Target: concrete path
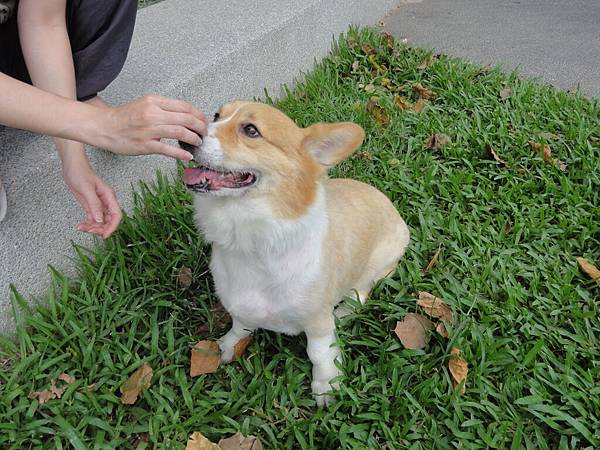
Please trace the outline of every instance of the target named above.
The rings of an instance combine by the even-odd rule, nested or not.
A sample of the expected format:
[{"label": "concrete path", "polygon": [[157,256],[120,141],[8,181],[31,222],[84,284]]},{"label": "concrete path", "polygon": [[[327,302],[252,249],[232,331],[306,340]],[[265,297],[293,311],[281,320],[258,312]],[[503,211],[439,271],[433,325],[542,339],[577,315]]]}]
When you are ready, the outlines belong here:
[{"label": "concrete path", "polygon": [[465,57],[475,62],[502,66],[506,71],[518,67],[522,75],[540,77],[545,81],[563,89],[574,89],[579,85],[582,92],[592,96],[600,96],[600,0],[404,0],[401,6],[384,19],[387,30],[398,37],[405,38],[414,46],[433,48],[437,51],[456,56]]},{"label": "concrete path", "polygon": [[[221,103],[236,99],[250,99],[262,96],[266,87],[273,96],[279,94],[281,83],[290,83],[303,72],[310,71],[315,60],[323,57],[330,49],[332,38],[347,30],[350,24],[374,24],[400,0],[203,0],[167,0],[139,11],[132,47],[124,71],[102,96],[114,105],[151,92],[190,100],[210,115]],[[6,184],[9,203],[8,216],[0,225],[0,332],[9,331],[13,325],[10,317],[9,282],[27,296],[42,294],[49,284],[48,263],[72,274],[70,240],[87,245],[94,243],[91,238],[75,231],[75,226],[83,215],[62,183],[59,163],[49,139],[25,132],[0,128],[0,177]],[[114,187],[124,207],[130,206],[131,185],[142,179],[152,180],[156,169],[169,170],[174,167],[173,161],[157,157],[125,158],[91,150],[92,162],[101,177]]]}]

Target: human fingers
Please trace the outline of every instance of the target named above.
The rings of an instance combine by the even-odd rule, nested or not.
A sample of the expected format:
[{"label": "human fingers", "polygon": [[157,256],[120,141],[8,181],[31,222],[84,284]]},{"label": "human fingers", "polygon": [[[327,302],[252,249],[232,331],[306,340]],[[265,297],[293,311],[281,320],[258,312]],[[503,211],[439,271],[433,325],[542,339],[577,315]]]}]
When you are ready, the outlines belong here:
[{"label": "human fingers", "polygon": [[198,146],[203,142],[199,135],[192,131],[182,126],[178,125],[160,125],[154,128],[156,133],[161,138],[166,138],[173,139],[184,142],[193,146]]},{"label": "human fingers", "polygon": [[164,111],[163,116],[163,123],[166,125],[179,125],[184,127],[192,131],[201,136],[206,134],[207,128],[207,123],[199,119],[195,116],[191,114],[187,113],[178,112]]},{"label": "human fingers", "polygon": [[159,154],[170,157],[180,160],[184,161],[188,161],[192,160],[193,156],[190,152],[166,143],[158,141],[151,141],[147,146],[148,153]]},{"label": "human fingers", "polygon": [[105,226],[103,232],[102,237],[106,239],[116,230],[122,218],[122,213],[115,194],[113,190],[107,186],[103,185],[98,191],[98,195],[103,202],[105,213]]}]

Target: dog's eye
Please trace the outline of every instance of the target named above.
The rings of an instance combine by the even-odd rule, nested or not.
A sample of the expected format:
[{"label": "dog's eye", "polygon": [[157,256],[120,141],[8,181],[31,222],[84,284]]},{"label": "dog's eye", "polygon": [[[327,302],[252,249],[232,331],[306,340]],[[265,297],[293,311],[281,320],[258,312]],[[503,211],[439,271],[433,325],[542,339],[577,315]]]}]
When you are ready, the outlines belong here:
[{"label": "dog's eye", "polygon": [[214,122],[218,121],[220,117],[220,115],[218,112],[214,114],[213,121]]},{"label": "dog's eye", "polygon": [[258,130],[255,125],[251,124],[248,124],[243,127],[244,132],[248,137],[253,138],[257,138],[261,136],[260,132]]}]

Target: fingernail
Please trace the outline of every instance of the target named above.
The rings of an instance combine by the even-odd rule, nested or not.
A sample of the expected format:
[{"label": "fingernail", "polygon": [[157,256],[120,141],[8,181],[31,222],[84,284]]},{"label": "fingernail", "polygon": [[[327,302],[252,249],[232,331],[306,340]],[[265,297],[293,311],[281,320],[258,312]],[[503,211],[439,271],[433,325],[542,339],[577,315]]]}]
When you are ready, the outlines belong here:
[{"label": "fingernail", "polygon": [[103,217],[100,215],[96,215],[95,217],[95,221],[98,223],[102,223],[103,221]]}]

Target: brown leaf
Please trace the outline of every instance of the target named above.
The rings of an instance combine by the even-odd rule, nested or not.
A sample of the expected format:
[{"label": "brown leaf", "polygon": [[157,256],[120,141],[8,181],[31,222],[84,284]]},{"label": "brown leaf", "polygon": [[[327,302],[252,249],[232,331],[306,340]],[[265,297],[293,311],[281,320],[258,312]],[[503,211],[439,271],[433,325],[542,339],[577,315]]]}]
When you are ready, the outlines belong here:
[{"label": "brown leaf", "polygon": [[420,83],[415,83],[412,87],[413,92],[414,92],[421,98],[426,99],[430,99],[434,97],[435,96],[434,92],[426,88]]},{"label": "brown leaf", "polygon": [[445,338],[448,338],[448,332],[443,322],[439,322],[436,327],[436,332]]},{"label": "brown leaf", "polygon": [[396,94],[394,97],[394,104],[398,106],[401,110],[405,110],[410,108],[412,106],[410,102],[404,97],[400,95]]},{"label": "brown leaf", "polygon": [[549,132],[542,132],[541,134],[540,132],[540,137],[546,140],[554,140],[559,139],[559,136],[556,134]]},{"label": "brown leaf", "polygon": [[426,346],[429,336],[429,332],[433,329],[433,325],[431,321],[422,315],[413,313],[408,313],[402,321],[398,321],[396,325],[395,332],[398,337],[405,348],[412,349],[420,349]]},{"label": "brown leaf", "polygon": [[368,151],[358,152],[357,156],[359,159],[371,161],[373,158],[372,154]]},{"label": "brown leaf", "polygon": [[427,104],[427,101],[422,98],[420,98],[413,104],[412,108],[415,112],[420,113],[424,110]]},{"label": "brown leaf", "polygon": [[368,93],[370,93],[374,91],[375,90],[375,86],[372,84],[370,83],[365,86],[364,87],[364,91]]},{"label": "brown leaf", "polygon": [[422,271],[425,273],[432,269],[437,263],[442,249],[441,245],[435,253],[424,270]]},{"label": "brown leaf", "polygon": [[58,376],[58,380],[60,380],[65,382],[68,384],[72,384],[75,380],[75,378],[63,372]]},{"label": "brown leaf", "polygon": [[50,389],[45,390],[41,391],[36,391],[29,394],[28,398],[31,399],[37,399],[40,405],[45,403],[49,400],[51,399],[55,399],[56,397],[54,393],[52,393]]},{"label": "brown leaf", "polygon": [[54,398],[58,398],[59,399],[61,398],[64,391],[64,388],[60,388],[56,386],[56,380],[52,380],[51,382],[50,391],[54,396]]},{"label": "brown leaf", "polygon": [[198,432],[193,432],[190,436],[187,443],[185,450],[220,450],[220,447],[216,444],[208,440],[202,433]]},{"label": "brown leaf", "polygon": [[[554,162],[552,155],[550,146],[548,144],[544,144],[543,147],[543,158],[545,162]],[[542,145],[541,144],[534,141],[529,141],[529,143],[532,149],[535,153],[539,153],[542,149]]]},{"label": "brown leaf", "polygon": [[486,144],[486,149],[491,155],[495,161],[504,166],[507,167],[509,166],[508,163],[501,158],[490,144]]},{"label": "brown leaf", "polygon": [[449,137],[443,134],[433,134],[425,143],[425,148],[438,151],[442,149],[444,145],[450,142]]},{"label": "brown leaf", "polygon": [[258,438],[254,436],[244,436],[239,432],[228,438],[219,440],[219,448],[222,450],[263,450],[263,446]]},{"label": "brown leaf", "polygon": [[388,160],[388,165],[392,166],[396,166],[402,163],[401,162],[399,159],[395,158]]},{"label": "brown leaf", "polygon": [[390,121],[389,117],[385,109],[379,105],[377,97],[372,97],[367,104],[367,110],[376,121],[378,123],[383,127],[387,127],[389,125]]},{"label": "brown leaf", "polygon": [[236,343],[234,347],[233,358],[231,359],[235,360],[242,357],[245,352],[247,348],[252,342],[253,339],[252,336],[248,336],[244,338],[243,338]]},{"label": "brown leaf", "polygon": [[421,70],[426,69],[432,66],[435,61],[436,57],[434,55],[430,55],[420,63],[417,67],[417,69]]},{"label": "brown leaf", "polygon": [[147,363],[145,363],[137,369],[120,387],[121,397],[121,402],[124,404],[133,404],[137,401],[138,397],[142,391],[150,387],[153,374],[153,368]]},{"label": "brown leaf", "polygon": [[566,172],[568,167],[566,163],[564,161],[556,159],[555,162],[556,165],[562,172]]},{"label": "brown leaf", "polygon": [[183,266],[178,270],[177,276],[176,274],[177,284],[180,286],[185,289],[189,288],[191,285],[193,280],[192,275],[192,271],[189,267]]},{"label": "brown leaf", "polygon": [[462,382],[461,390],[461,394],[464,394],[466,390],[466,380],[468,373],[468,366],[466,362],[462,358],[460,355],[461,351],[455,347],[451,349],[451,355],[448,365],[452,378],[454,387],[458,386]]},{"label": "brown leaf", "polygon": [[383,28],[387,25],[386,24],[384,20],[380,20],[379,22],[378,20],[377,26]]},{"label": "brown leaf", "polygon": [[505,99],[510,98],[512,95],[512,90],[509,88],[503,88],[499,93],[500,98],[504,100]]},{"label": "brown leaf", "polygon": [[454,324],[454,320],[452,312],[449,306],[440,298],[434,296],[428,292],[420,291],[419,290],[417,304],[423,308],[426,314],[432,317],[448,321],[449,323]]},{"label": "brown leaf", "polygon": [[597,284],[600,285],[600,270],[588,260],[582,257],[577,257],[576,259],[578,264],[583,271],[591,278],[596,281]]},{"label": "brown leaf", "polygon": [[361,47],[362,50],[365,55],[373,55],[376,53],[372,46],[371,46],[367,44],[363,44]]},{"label": "brown leaf", "polygon": [[214,373],[218,368],[220,364],[220,349],[217,342],[205,340],[199,342],[192,348],[191,357],[190,376],[193,377],[204,374]]},{"label": "brown leaf", "polygon": [[480,67],[475,73],[472,78],[476,78],[480,76],[489,72],[490,72],[491,68],[492,67],[488,64],[481,66]]}]

